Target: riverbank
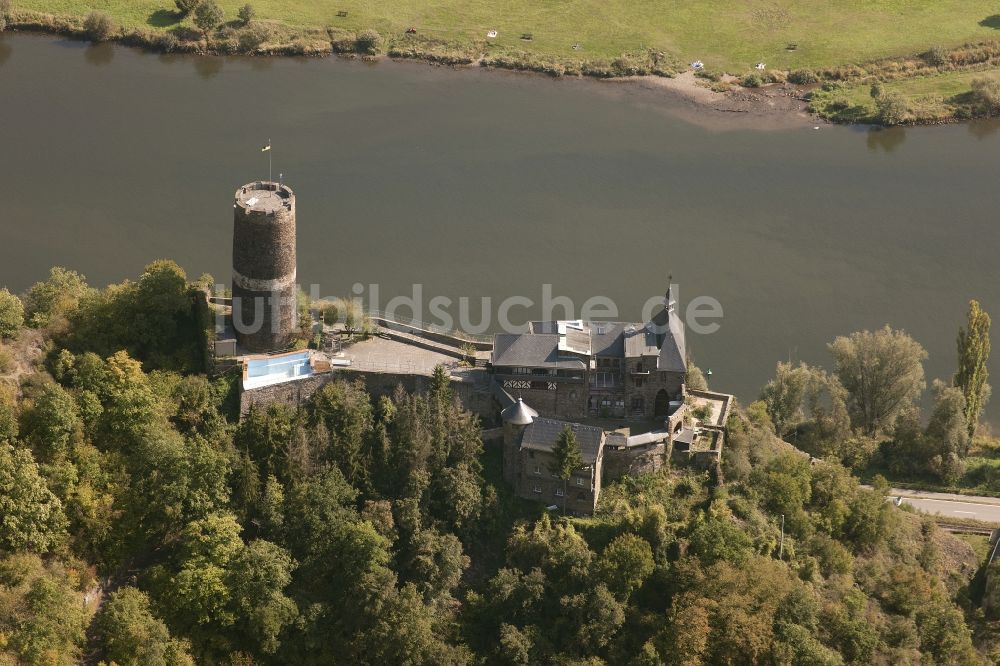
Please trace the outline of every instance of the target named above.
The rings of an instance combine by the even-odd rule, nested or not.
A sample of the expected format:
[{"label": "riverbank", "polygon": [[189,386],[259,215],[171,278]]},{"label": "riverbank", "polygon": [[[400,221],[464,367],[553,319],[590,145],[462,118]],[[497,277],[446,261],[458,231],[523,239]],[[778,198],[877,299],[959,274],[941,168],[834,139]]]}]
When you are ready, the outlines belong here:
[{"label": "riverbank", "polygon": [[[728,17],[731,22],[767,23],[775,34],[801,35],[809,41],[780,44],[745,35],[721,46],[689,19],[659,38],[671,48],[635,47],[646,42],[592,36],[590,22],[574,19],[585,40],[566,45],[562,32],[483,31],[478,36],[466,29],[412,26],[401,28],[382,15],[364,16],[365,8],[336,11],[336,25],[309,26],[318,16],[262,4],[261,18],[246,22],[229,20],[216,29],[203,32],[194,27],[190,18],[144,1],[109,2],[100,34],[86,24],[86,7],[77,7],[73,0],[23,0],[7,12],[6,21],[9,29],[55,33],[86,39],[115,41],[159,52],[267,56],[340,56],[370,60],[388,57],[459,67],[483,67],[540,73],[555,77],[586,77],[632,81],[647,78],[699,105],[716,110],[779,118],[813,113],[832,122],[895,125],[938,123],[1000,115],[1000,40],[987,39],[950,48],[932,47],[918,55],[886,56],[843,65],[828,64],[878,52],[859,38],[873,29],[857,24],[850,35],[838,35],[844,55],[835,57],[822,39],[820,20],[807,23],[791,12]],[[870,34],[880,48],[913,48],[918,39],[952,38],[958,35],[988,35],[1000,28],[1000,16],[972,20],[981,8],[963,5],[966,19],[953,15],[931,36],[920,30],[903,40]],[[685,60],[700,51],[688,45],[699,39],[708,46],[703,68],[694,73]],[[923,27],[927,16],[908,16],[899,20]],[[813,10],[813,0],[790,1],[791,6]],[[481,17],[482,25],[501,25],[505,19]],[[68,13],[47,13],[31,7],[62,8]],[[869,94],[876,83],[885,88],[878,99]],[[760,70],[746,53],[761,53]],[[524,25],[533,26],[539,17],[526,15]],[[358,29],[363,25],[376,25],[382,30]]]}]

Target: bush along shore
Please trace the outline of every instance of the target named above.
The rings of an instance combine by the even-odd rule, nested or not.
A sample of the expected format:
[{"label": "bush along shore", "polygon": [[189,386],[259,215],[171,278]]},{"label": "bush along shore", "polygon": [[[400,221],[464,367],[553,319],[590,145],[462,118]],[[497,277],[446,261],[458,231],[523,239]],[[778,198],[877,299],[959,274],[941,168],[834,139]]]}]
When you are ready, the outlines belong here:
[{"label": "bush along shore", "polygon": [[[67,35],[96,42],[112,41],[162,52],[226,55],[273,56],[324,56],[334,54],[365,59],[375,59],[386,56],[397,59],[410,59],[451,66],[480,66],[541,73],[553,76],[588,76],[604,78],[651,75],[671,77],[681,70],[681,65],[665,52],[649,49],[625,53],[614,59],[571,59],[550,58],[522,51],[497,49],[486,41],[459,43],[409,34],[388,38],[374,30],[350,31],[337,28],[292,28],[275,21],[207,19],[203,27],[179,26],[166,30],[138,27],[122,28],[105,14],[94,12],[82,18],[25,11],[10,11],[0,22],[0,28]],[[207,0],[198,7],[213,4]],[[196,26],[200,17],[194,16]]]},{"label": "bush along shore", "polygon": [[[161,52],[261,56],[341,56],[373,60],[383,57],[415,60],[456,67],[475,66],[540,73],[555,77],[583,76],[607,79],[640,76],[673,77],[688,68],[672,54],[649,48],[623,53],[617,58],[569,58],[544,55],[503,47],[485,40],[454,42],[416,34],[383,35],[374,30],[353,31],[337,28],[294,28],[277,21],[256,20],[252,6],[243,6],[237,20],[228,20],[213,0],[178,0],[178,25],[171,28],[122,27],[106,14],[93,11],[85,17],[58,15],[12,9],[9,0],[0,0],[0,28],[61,34],[98,42],[111,41]],[[778,84],[807,102],[809,111],[831,122],[894,125],[932,124],[1000,115],[1000,39],[946,49],[934,48],[916,55],[814,69],[752,71],[739,73],[708,69],[695,72],[703,86],[721,94],[740,94]],[[179,20],[191,16],[193,25]]]}]

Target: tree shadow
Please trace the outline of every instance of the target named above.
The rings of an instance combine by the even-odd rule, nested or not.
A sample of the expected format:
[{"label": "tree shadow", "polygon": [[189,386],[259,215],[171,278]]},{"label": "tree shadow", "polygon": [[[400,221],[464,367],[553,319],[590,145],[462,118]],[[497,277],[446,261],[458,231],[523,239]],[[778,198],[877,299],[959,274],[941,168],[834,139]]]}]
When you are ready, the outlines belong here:
[{"label": "tree shadow", "polygon": [[13,48],[8,44],[4,43],[0,40],[0,66],[3,66],[12,54]]},{"label": "tree shadow", "polygon": [[151,14],[147,19],[147,24],[152,26],[161,28],[171,26],[177,24],[182,20],[183,16],[178,12],[165,9],[158,9]]},{"label": "tree shadow", "polygon": [[222,70],[224,65],[223,58],[219,56],[194,56],[194,67],[198,75],[203,79],[210,79],[216,76]]},{"label": "tree shadow", "polygon": [[[1000,120],[996,119],[989,119],[987,120],[977,120],[967,123],[969,132],[978,140],[982,140],[990,137],[997,133],[1000,128]],[[1000,458],[1000,451],[997,454],[991,457]]]},{"label": "tree shadow", "polygon": [[113,60],[115,52],[114,44],[107,42],[93,44],[87,47],[84,51],[84,57],[87,63],[97,66],[107,65]]},{"label": "tree shadow", "polygon": [[273,59],[270,57],[263,56],[265,57],[250,57],[246,59],[249,63],[252,70],[259,71],[263,71],[271,69],[273,64]]},{"label": "tree shadow", "polygon": [[987,17],[980,21],[979,25],[986,27],[997,29],[1000,29],[1000,14],[996,14]]},{"label": "tree shadow", "polygon": [[866,135],[866,144],[869,151],[876,152],[881,150],[888,154],[893,152],[905,141],[906,135],[906,131],[903,127],[879,128],[871,128]]}]

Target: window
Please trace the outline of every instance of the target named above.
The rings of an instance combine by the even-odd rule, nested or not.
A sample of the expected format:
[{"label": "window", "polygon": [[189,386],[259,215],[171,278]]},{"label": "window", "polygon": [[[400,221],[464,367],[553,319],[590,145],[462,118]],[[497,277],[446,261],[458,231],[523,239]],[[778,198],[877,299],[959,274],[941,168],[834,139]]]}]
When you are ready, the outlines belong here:
[{"label": "window", "polygon": [[534,468],[534,474],[539,475],[541,474],[541,469],[539,465],[535,465]]},{"label": "window", "polygon": [[542,490],[541,486],[537,485],[536,484],[533,488],[533,493],[540,494],[541,494]]},{"label": "window", "polygon": [[532,374],[532,369],[525,367],[515,367],[510,371],[514,374]]},{"label": "window", "polygon": [[636,387],[642,387],[643,385],[643,378],[641,377],[636,377],[634,381]]},{"label": "window", "polygon": [[583,486],[584,484],[584,479],[581,477],[576,477],[576,485],[579,486]]},{"label": "window", "polygon": [[557,488],[554,494],[558,497],[562,497],[564,496],[564,492],[562,488]]},{"label": "window", "polygon": [[613,372],[603,372],[599,371],[591,374],[591,384],[596,387],[615,387],[617,374]]}]

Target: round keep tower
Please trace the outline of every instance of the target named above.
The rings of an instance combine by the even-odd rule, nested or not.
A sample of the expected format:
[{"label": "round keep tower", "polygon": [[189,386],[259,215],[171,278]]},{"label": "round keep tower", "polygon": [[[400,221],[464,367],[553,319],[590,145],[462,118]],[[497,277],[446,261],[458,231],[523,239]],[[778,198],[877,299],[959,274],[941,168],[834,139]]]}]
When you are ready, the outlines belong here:
[{"label": "round keep tower", "polygon": [[233,321],[238,344],[247,352],[262,352],[282,350],[290,344],[297,328],[296,281],[296,226],[294,193],[289,187],[275,182],[257,181],[243,186],[235,192],[233,239]]}]

